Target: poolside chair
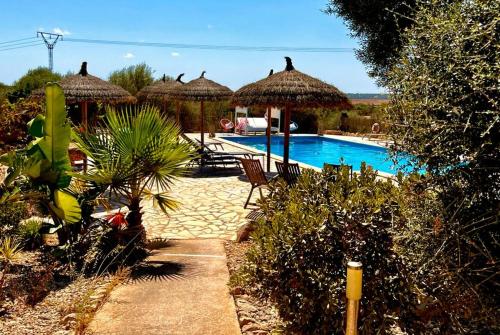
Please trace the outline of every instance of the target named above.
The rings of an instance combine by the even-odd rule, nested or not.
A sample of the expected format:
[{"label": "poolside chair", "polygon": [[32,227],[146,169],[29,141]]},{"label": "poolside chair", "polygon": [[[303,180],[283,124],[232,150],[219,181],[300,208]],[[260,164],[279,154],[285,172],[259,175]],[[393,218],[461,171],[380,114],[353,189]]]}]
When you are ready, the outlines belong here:
[{"label": "poolside chair", "polygon": [[348,169],[349,173],[349,179],[352,179],[353,175],[353,166],[351,165],[344,165],[334,164],[324,163],[323,168],[325,170],[329,169],[335,171],[338,175],[341,171],[341,170],[343,167]]},{"label": "poolside chair", "polygon": [[[256,157],[260,157],[264,158],[266,154],[262,153],[258,153],[246,151],[223,151],[223,148],[222,143],[214,142],[210,143],[206,143],[203,145],[204,151],[205,152],[210,154],[214,156],[232,156],[253,159]],[[217,151],[211,148],[210,148],[208,144],[214,144],[216,149],[219,145],[222,151]],[[200,148],[202,147],[201,143],[202,142],[197,139],[196,138],[197,144]]]},{"label": "poolside chair", "polygon": [[180,134],[181,138],[197,150],[197,156],[193,159],[191,164],[197,164],[201,168],[205,166],[218,167],[225,167],[234,166],[238,167],[241,173],[240,162],[236,156],[231,153],[227,152],[217,152],[205,146],[202,147],[201,144],[197,143],[184,134]]},{"label": "poolside chair", "polygon": [[231,120],[223,118],[223,119],[220,120],[220,125],[224,132],[228,132],[232,130],[235,127],[233,122]]},{"label": "poolside chair", "polygon": [[263,198],[262,188],[268,188],[268,180],[260,163],[261,160],[240,158],[240,161],[243,166],[246,175],[251,185],[251,190],[244,206],[245,210],[247,208],[253,192],[255,188],[258,188],[260,193],[261,199]]},{"label": "poolside chair", "polygon": [[[221,151],[222,149],[223,151],[223,147],[222,143],[218,142],[206,142],[202,145],[207,149],[212,150],[217,150],[219,147]],[[197,137],[196,140],[196,145],[197,143],[200,147],[201,146],[201,142]],[[215,148],[213,149],[209,148],[212,146]]]},{"label": "poolside chair", "polygon": [[284,171],[284,164],[285,163],[276,161],[276,166],[278,173],[278,175],[284,179],[289,185],[295,184],[297,180],[301,174],[300,168],[298,163],[289,163],[288,166],[288,171]]},{"label": "poolside chair", "polygon": [[87,158],[85,154],[72,144],[70,144],[70,146],[68,150],[71,165],[74,170],[79,171],[85,170],[86,172],[87,162]]},{"label": "poolside chair", "polygon": [[202,169],[203,166],[220,167],[226,168],[229,167],[236,167],[242,172],[240,161],[237,157],[230,155],[213,155],[209,153],[205,152],[201,154],[200,159],[198,163]]}]

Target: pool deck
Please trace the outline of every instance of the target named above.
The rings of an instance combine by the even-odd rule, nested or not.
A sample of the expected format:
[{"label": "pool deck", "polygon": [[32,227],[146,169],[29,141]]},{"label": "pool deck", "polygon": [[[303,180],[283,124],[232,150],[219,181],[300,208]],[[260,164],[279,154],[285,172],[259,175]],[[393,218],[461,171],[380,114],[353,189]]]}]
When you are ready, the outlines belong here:
[{"label": "pool deck", "polygon": [[[237,231],[240,227],[249,221],[257,207],[253,205],[244,210],[243,206],[250,190],[250,186],[245,175],[236,170],[214,169],[207,168],[204,173],[198,173],[177,179],[172,186],[169,195],[180,203],[177,210],[164,213],[149,200],[143,201],[144,223],[149,238],[176,239],[192,239],[194,238],[235,240]],[[263,152],[256,149],[219,138],[209,138],[207,133],[206,143],[216,142],[221,144],[224,151],[239,151],[261,153]],[[355,137],[328,135],[329,137],[353,142],[380,146],[372,142]],[[282,157],[272,154],[270,175],[276,173],[275,161],[282,161]],[[313,169],[319,172],[319,168],[298,162],[301,167]],[[382,178],[394,178],[394,175],[379,173]],[[199,138],[199,133],[186,134],[191,138]],[[259,198],[258,192],[254,192],[252,203]],[[261,163],[265,170],[266,164],[265,158],[261,156]]]}]

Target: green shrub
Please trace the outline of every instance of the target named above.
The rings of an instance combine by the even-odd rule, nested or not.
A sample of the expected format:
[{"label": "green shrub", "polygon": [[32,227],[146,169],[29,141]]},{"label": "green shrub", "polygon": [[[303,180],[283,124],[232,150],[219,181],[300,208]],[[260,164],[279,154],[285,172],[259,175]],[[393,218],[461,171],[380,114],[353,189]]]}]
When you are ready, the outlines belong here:
[{"label": "green shrub", "polygon": [[292,188],[281,182],[272,183],[270,196],[261,206],[267,220],[258,223],[254,235],[255,245],[249,252],[247,262],[239,276],[275,302],[282,318],[287,324],[289,331],[307,334],[343,334],[346,306],[345,291],[346,263],[351,260],[361,261],[364,265],[363,282],[363,296],[360,307],[360,334],[373,334],[387,331],[398,317],[403,328],[414,320],[413,309],[417,299],[410,291],[409,275],[401,259],[393,249],[392,230],[405,222],[394,199],[398,199],[398,189],[389,181],[377,181],[375,172],[363,165],[360,173],[351,180],[346,168],[337,176],[334,171],[315,172],[307,169]]},{"label": "green shrub", "polygon": [[4,203],[0,203],[0,235],[6,234],[8,232],[14,232],[17,228],[20,221],[27,218],[29,214],[27,204],[24,202],[8,202]]},{"label": "green shrub", "polygon": [[133,95],[134,95],[143,88],[153,83],[154,79],[153,76],[153,71],[151,67],[144,63],[134,65],[117,70],[112,72],[109,77],[109,81],[114,84],[120,86],[126,90]]},{"label": "green shrub", "polygon": [[24,244],[24,247],[31,250],[39,246],[41,241],[41,237],[40,230],[42,226],[42,221],[38,219],[32,218],[20,223],[17,230],[17,234]]},{"label": "green shrub", "polygon": [[347,116],[344,126],[347,132],[354,133],[372,133],[371,128],[374,123],[379,123],[381,126],[381,131],[384,132],[386,131],[385,123],[386,117],[383,112],[384,105],[355,104],[351,110],[336,111],[327,109],[317,109],[314,111],[316,116],[318,131],[320,132],[326,130],[337,130],[341,128],[341,114],[345,112]]},{"label": "green shrub", "polygon": [[29,141],[28,128],[27,123],[37,115],[42,112],[42,106],[37,102],[26,100],[21,100],[16,103],[11,103],[6,100],[0,101],[0,123],[2,126],[2,130],[0,133],[0,153],[8,150],[10,145],[16,147],[25,144]]},{"label": "green shrub", "polygon": [[21,98],[25,98],[29,96],[34,90],[39,89],[43,87],[49,82],[57,82],[62,78],[60,74],[51,71],[49,68],[39,67],[34,69],[30,69],[26,74],[21,77],[15,82],[13,86],[12,91],[9,95],[9,100],[13,102],[17,101]]},{"label": "green shrub", "polygon": [[415,16],[413,27],[402,35],[404,43],[398,63],[393,66],[387,78],[391,99],[387,116],[391,126],[389,134],[394,142],[394,150],[411,153],[415,164],[425,165],[428,172],[427,188],[434,191],[434,201],[444,209],[434,222],[424,218],[429,216],[429,208],[421,207],[414,216],[420,220],[422,229],[408,235],[404,242],[407,251],[419,252],[411,261],[419,271],[414,273],[426,282],[425,293],[439,303],[451,326],[444,332],[457,334],[486,333],[499,333],[500,273],[500,228],[500,103],[499,69],[500,31],[500,2],[493,0],[449,1],[434,0],[423,2]]}]

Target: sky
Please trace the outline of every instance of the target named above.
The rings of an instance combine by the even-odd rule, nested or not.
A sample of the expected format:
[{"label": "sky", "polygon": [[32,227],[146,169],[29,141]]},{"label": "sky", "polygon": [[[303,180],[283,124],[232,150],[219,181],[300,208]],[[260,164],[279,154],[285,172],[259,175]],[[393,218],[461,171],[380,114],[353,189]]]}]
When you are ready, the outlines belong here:
[{"label": "sky", "polygon": [[[117,40],[124,41],[222,45],[342,48],[357,48],[359,44],[341,19],[322,12],[328,0],[193,0],[151,0],[147,1],[115,0],[58,1],[54,0],[0,0],[0,50],[3,42],[36,36],[36,31],[55,32],[64,35],[63,40],[57,43],[54,49],[54,70],[63,74],[69,71],[78,72],[81,62],[87,60],[89,73],[106,79],[113,70],[144,62],[151,66],[157,79],[165,74],[175,77],[180,73],[185,73],[185,80],[197,78],[203,70],[207,71],[206,77],[235,89],[266,76],[271,68],[278,72],[285,68],[284,56],[292,57],[296,69],[330,83],[347,93],[374,93],[383,92],[367,74],[365,66],[356,58],[354,52],[323,53],[232,51],[162,48],[138,46],[87,44],[64,41],[64,38]],[[11,84],[29,69],[48,64],[47,48],[43,44],[30,47],[0,51],[0,82]]]}]

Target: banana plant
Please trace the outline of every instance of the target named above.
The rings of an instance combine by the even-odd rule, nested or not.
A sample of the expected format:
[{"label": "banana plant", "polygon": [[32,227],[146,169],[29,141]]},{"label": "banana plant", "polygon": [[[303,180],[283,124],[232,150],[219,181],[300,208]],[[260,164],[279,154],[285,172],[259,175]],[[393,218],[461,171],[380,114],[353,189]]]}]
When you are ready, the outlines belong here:
[{"label": "banana plant", "polygon": [[[46,104],[45,115],[38,115],[28,123],[29,133],[34,139],[26,148],[8,153],[0,156],[0,162],[10,167],[7,176],[0,187],[0,201],[16,200],[35,197],[44,203],[49,211],[56,226],[79,222],[81,218],[81,208],[76,198],[67,190],[71,181],[71,176],[67,173],[71,171],[71,167],[68,150],[71,137],[71,127],[67,117],[64,94],[59,84],[49,83],[45,88]],[[16,184],[21,177],[25,177],[30,181],[31,189],[39,191],[29,192],[22,192]]]}]

